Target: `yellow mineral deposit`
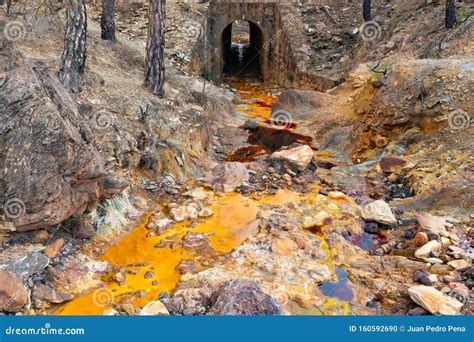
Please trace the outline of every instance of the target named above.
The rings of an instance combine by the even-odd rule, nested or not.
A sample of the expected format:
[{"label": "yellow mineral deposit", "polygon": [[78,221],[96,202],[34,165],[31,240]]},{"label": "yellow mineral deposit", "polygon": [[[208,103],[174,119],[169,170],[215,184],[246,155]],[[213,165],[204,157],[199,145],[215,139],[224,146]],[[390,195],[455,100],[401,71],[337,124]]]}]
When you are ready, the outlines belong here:
[{"label": "yellow mineral deposit", "polygon": [[[182,260],[192,259],[194,254],[181,247],[171,248],[154,248],[161,241],[179,241],[189,231],[196,233],[214,233],[209,236],[211,247],[218,253],[228,253],[244,242],[254,232],[248,224],[255,220],[259,210],[259,206],[263,204],[282,205],[289,202],[298,202],[307,198],[289,190],[280,190],[274,195],[270,195],[258,200],[245,197],[237,193],[231,193],[220,196],[213,196],[212,205],[213,216],[200,222],[193,228],[188,227],[189,222],[177,223],[162,236],[146,237],[149,232],[146,228],[146,224],[152,219],[150,214],[144,222],[114,245],[110,246],[99,259],[117,266],[125,266],[128,272],[125,283],[121,286],[112,281],[107,284],[105,289],[92,291],[84,296],[75,299],[57,309],[53,314],[68,315],[102,315],[105,310],[110,308],[113,301],[117,302],[126,294],[142,291],[144,295],[134,300],[133,305],[140,307],[152,300],[156,300],[160,292],[172,291],[181,277],[176,268]],[[110,298],[107,302],[103,303],[98,296],[99,291],[105,291]],[[152,272],[155,277],[146,279],[145,273]],[[145,262],[147,266],[139,266]],[[312,197],[314,192],[307,196]]]}]

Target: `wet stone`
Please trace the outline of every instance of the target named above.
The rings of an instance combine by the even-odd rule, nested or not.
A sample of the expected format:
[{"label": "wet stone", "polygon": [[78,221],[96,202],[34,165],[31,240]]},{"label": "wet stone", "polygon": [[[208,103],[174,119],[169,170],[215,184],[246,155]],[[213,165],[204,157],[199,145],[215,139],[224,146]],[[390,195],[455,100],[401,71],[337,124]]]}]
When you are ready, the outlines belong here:
[{"label": "wet stone", "polygon": [[404,238],[409,240],[413,239],[416,235],[414,231],[412,230],[407,230],[404,235]]},{"label": "wet stone", "polygon": [[251,120],[249,119],[248,121],[247,119],[242,127],[242,128],[246,130],[254,130],[258,129],[259,125],[258,124],[255,120]]},{"label": "wet stone", "polygon": [[154,272],[150,271],[147,271],[144,276],[145,279],[151,279],[155,277],[155,276]]},{"label": "wet stone", "polygon": [[363,224],[363,228],[366,233],[371,234],[375,234],[379,233],[379,228],[377,224],[378,223],[370,222],[364,222]]},{"label": "wet stone", "polygon": [[169,248],[171,246],[172,242],[162,241],[159,242],[159,243],[154,246],[154,248]]}]

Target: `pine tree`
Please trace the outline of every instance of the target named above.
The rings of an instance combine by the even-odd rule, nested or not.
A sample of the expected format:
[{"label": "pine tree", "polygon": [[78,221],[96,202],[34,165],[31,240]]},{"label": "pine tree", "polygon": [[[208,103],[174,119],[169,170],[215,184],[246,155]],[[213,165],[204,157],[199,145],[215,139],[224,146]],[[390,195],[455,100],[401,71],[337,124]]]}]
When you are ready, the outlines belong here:
[{"label": "pine tree", "polygon": [[101,29],[101,38],[105,40],[115,41],[115,0],[103,0],[102,3]]},{"label": "pine tree", "polygon": [[445,26],[447,29],[451,29],[455,27],[457,23],[456,14],[456,7],[455,0],[446,0],[445,22]]},{"label": "pine tree", "polygon": [[160,97],[164,96],[165,66],[164,59],[165,37],[164,35],[165,31],[165,0],[149,0],[149,7],[148,39],[147,42],[145,68],[145,84],[152,93]]},{"label": "pine tree", "polygon": [[58,76],[64,86],[72,92],[79,92],[81,77],[84,72],[87,53],[86,52],[87,30],[87,19],[86,8],[84,0],[66,0],[67,21],[64,42],[64,49],[62,54]]},{"label": "pine tree", "polygon": [[363,17],[365,22],[370,21],[372,20],[371,11],[371,0],[363,0]]}]

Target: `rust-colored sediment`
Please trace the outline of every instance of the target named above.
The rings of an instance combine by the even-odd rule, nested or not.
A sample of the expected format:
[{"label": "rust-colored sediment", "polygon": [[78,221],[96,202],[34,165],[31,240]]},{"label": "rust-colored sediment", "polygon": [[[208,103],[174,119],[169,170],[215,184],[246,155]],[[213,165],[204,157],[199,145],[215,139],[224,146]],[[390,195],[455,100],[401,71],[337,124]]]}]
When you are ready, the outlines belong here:
[{"label": "rust-colored sediment", "polygon": [[244,114],[247,118],[254,118],[269,119],[271,115],[272,105],[278,100],[261,84],[257,84],[249,83],[241,79],[233,79],[228,81],[229,84],[239,91],[239,98],[245,103],[234,103],[234,106],[237,111]]}]

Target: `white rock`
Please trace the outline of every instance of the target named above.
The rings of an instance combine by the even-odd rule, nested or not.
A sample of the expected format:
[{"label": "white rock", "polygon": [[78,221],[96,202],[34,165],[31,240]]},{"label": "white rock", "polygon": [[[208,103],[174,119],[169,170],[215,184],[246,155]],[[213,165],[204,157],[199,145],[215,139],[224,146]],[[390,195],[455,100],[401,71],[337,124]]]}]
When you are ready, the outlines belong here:
[{"label": "white rock", "polygon": [[440,249],[441,245],[435,240],[431,240],[421,247],[415,252],[415,256],[419,258],[424,258],[429,257],[432,251],[436,251]]},{"label": "white rock", "polygon": [[141,310],[139,314],[141,316],[148,316],[165,315],[169,315],[169,312],[164,304],[160,301],[153,301],[148,303],[141,309]]},{"label": "white rock", "polygon": [[460,254],[465,254],[465,251],[459,247],[452,245],[448,247],[452,252]]},{"label": "white rock", "polygon": [[179,222],[190,219],[194,219],[198,217],[198,213],[197,209],[193,206],[181,206],[183,207],[179,207],[171,209],[170,214],[173,219],[177,222]]},{"label": "white rock", "polygon": [[294,166],[299,170],[304,170],[308,166],[311,161],[313,157],[313,150],[307,145],[303,145],[284,150],[279,150],[273,153],[269,158],[273,160],[278,160],[285,161]]},{"label": "white rock", "polygon": [[327,265],[321,264],[315,264],[313,265],[308,267],[306,271],[314,281],[318,283],[322,283],[331,280],[331,276],[332,276],[331,272]]},{"label": "white rock", "polygon": [[107,309],[103,311],[103,315],[106,316],[115,316],[119,315],[119,312],[116,310],[112,308],[111,309]]},{"label": "white rock", "polygon": [[447,237],[449,237],[452,242],[456,244],[459,244],[461,241],[461,239],[455,235],[454,234],[450,234],[448,233]]},{"label": "white rock", "polygon": [[414,286],[408,289],[408,292],[412,300],[419,305],[433,314],[450,315],[458,315],[463,306],[463,304],[454,298],[446,295],[432,287],[423,285],[417,285],[419,286]]},{"label": "white rock", "polygon": [[198,217],[202,218],[206,218],[211,216],[215,213],[209,208],[204,208],[198,213]]},{"label": "white rock", "polygon": [[444,263],[443,260],[439,259],[440,258],[431,257],[429,258],[423,258],[424,261],[431,264],[442,264]]},{"label": "white rock", "polygon": [[192,198],[195,200],[202,201],[206,199],[209,195],[203,188],[195,188],[184,193],[184,195]]},{"label": "white rock", "polygon": [[153,221],[155,225],[159,228],[164,228],[169,226],[174,222],[168,218],[164,218],[164,219],[155,220]]},{"label": "white rock", "polygon": [[447,222],[451,223],[452,224],[458,224],[462,222],[459,220],[448,216],[448,217],[445,218]]},{"label": "white rock", "polygon": [[436,274],[430,274],[429,277],[428,277],[431,282],[434,283],[438,282],[438,278]]},{"label": "white rock", "polygon": [[364,219],[368,221],[373,221],[378,222],[382,224],[396,224],[397,221],[396,218],[392,212],[390,207],[387,203],[382,200],[377,200],[361,208],[361,214]]},{"label": "white rock", "polygon": [[449,266],[456,270],[461,270],[471,266],[471,264],[467,261],[463,259],[458,259],[460,260],[453,260],[449,262],[448,263]]}]

